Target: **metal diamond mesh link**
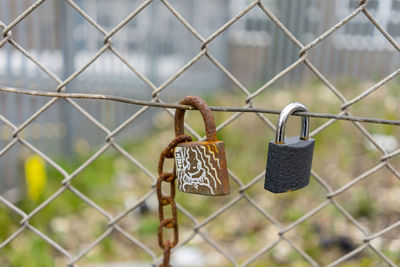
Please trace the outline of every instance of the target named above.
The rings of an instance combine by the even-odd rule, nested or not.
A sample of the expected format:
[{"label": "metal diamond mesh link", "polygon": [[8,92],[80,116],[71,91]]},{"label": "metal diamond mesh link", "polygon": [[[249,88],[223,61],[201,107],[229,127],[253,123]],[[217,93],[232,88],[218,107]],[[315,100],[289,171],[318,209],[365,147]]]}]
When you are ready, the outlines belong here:
[{"label": "metal diamond mesh link", "polygon": [[[62,80],[13,39],[12,30],[46,0],[38,0],[7,25],[0,21],[1,32],[0,49],[7,43],[19,51],[58,84],[54,91],[63,93],[66,86],[83,72],[105,52],[110,51],[152,90],[152,102],[164,103],[159,94],[201,58],[205,58],[214,64],[246,97],[242,107],[250,110],[256,108],[252,101],[260,94],[299,65],[304,64],[343,104],[337,114],[352,117],[349,108],[369,95],[400,74],[400,68],[351,100],[346,98],[335,87],[314,65],[307,57],[308,51],[319,44],[325,39],[355,17],[365,15],[395,49],[400,52],[400,44],[379,24],[368,10],[368,0],[360,1],[359,6],[344,18],[310,43],[304,44],[299,41],[261,0],[255,0],[208,37],[203,36],[166,0],[159,0],[199,42],[199,52],[172,76],[158,87],[154,84],[134,66],[113,46],[112,37],[154,0],[145,1],[109,32],[103,28],[72,0],[64,0],[100,33],[104,36],[104,44],[89,60],[66,79]],[[71,181],[111,146],[133,164],[142,170],[154,184],[156,179],[155,174],[145,168],[143,164],[115,141],[114,137],[130,125],[151,106],[144,106],[114,130],[109,129],[91,115],[72,98],[65,98],[66,102],[80,113],[107,135],[105,143],[97,152],[71,173],[65,170],[47,155],[22,137],[20,133],[38,117],[45,112],[61,98],[53,97],[21,125],[15,125],[0,113],[0,120],[13,129],[12,139],[0,152],[0,157],[9,151],[15,144],[19,143],[40,156],[60,173],[64,178],[58,190],[30,213],[26,213],[5,198],[0,196],[0,202],[21,217],[19,229],[0,244],[0,250],[25,231],[31,231],[52,246],[69,260],[68,266],[72,266],[97,246],[113,232],[118,232],[134,245],[140,248],[152,258],[154,265],[160,263],[160,256],[121,227],[118,223],[156,192],[154,188],[125,211],[114,217],[71,185]],[[332,262],[327,266],[336,266],[368,248],[390,266],[397,265],[370,242],[400,226],[399,221],[373,234],[366,229],[335,200],[335,198],[378,170],[386,168],[400,180],[400,174],[388,160],[399,155],[400,149],[389,154],[373,139],[371,134],[358,121],[352,121],[355,126],[382,154],[381,161],[375,166],[352,180],[337,190],[333,190],[327,182],[313,169],[311,178],[316,180],[324,191],[326,200],[290,225],[283,225],[259,205],[247,192],[253,185],[264,177],[264,171],[246,184],[234,173],[230,170],[231,181],[239,185],[238,195],[228,203],[205,219],[201,221],[178,204],[179,211],[186,215],[193,223],[193,233],[184,240],[180,240],[178,248],[185,245],[196,236],[200,237],[235,266],[248,266],[282,242],[287,243],[312,266],[320,265],[300,247],[287,237],[286,233],[312,217],[328,206],[333,206],[365,236],[362,245]],[[207,47],[211,42],[252,9],[261,9],[265,14],[300,50],[298,59],[252,93],[228,70],[212,55]],[[43,209],[67,190],[71,192],[105,217],[108,221],[108,228],[94,242],[78,253],[73,255],[59,244],[30,224],[30,219]],[[269,221],[280,229],[275,239],[268,240],[264,247],[260,247],[258,251],[244,262],[239,264],[232,255],[209,236],[204,227],[223,213],[230,212],[231,208],[242,199],[252,206]],[[237,119],[243,112],[237,112],[217,127],[218,132]],[[331,125],[337,119],[331,119],[309,134],[314,136]],[[275,131],[274,124],[262,113],[254,111],[268,127]],[[188,125],[187,130],[199,140],[205,139]],[[164,110],[174,116],[173,107]]]}]

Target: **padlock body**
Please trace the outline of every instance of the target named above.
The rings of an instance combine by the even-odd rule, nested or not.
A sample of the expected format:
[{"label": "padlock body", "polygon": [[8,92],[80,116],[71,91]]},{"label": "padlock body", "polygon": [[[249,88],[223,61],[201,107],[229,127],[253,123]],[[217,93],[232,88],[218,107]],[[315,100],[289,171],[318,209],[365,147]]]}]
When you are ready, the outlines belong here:
[{"label": "padlock body", "polygon": [[277,144],[273,142],[269,143],[265,181],[265,189],[274,193],[283,193],[300,189],[308,185],[311,169],[314,145],[314,140],[310,138],[307,140],[303,140],[298,137],[286,138],[286,139],[284,144]]},{"label": "padlock body", "polygon": [[229,194],[229,179],[226,160],[224,143],[221,140],[216,142],[187,142],[178,144],[175,148],[174,151],[176,170],[176,175],[178,182],[178,189],[183,192],[207,195],[225,195]]}]

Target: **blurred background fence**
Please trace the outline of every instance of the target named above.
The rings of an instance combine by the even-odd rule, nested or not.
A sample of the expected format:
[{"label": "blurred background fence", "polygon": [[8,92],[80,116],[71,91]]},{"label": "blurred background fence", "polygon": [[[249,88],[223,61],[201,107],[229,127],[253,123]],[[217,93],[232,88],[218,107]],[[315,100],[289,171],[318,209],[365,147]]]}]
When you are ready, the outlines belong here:
[{"label": "blurred background fence", "polygon": [[[63,91],[70,93],[96,93],[148,100],[174,102],[189,94],[201,95],[215,105],[275,108],[279,109],[291,100],[302,100],[312,111],[333,112],[351,116],[347,108],[352,107],[362,116],[381,117],[398,120],[398,93],[378,95],[365,105],[358,105],[359,101],[381,87],[398,82],[400,59],[400,0],[374,0],[364,1],[346,0],[324,1],[311,0],[251,1],[235,0],[115,1],[100,0],[50,1],[0,0],[0,26],[3,33],[0,42],[0,87],[11,87],[52,92]],[[24,163],[30,152],[38,153],[68,181],[91,164],[111,146],[154,179],[150,158],[160,152],[168,138],[161,138],[164,142],[151,153],[140,149],[142,154],[136,159],[125,149],[114,143],[113,138],[118,138],[118,142],[137,150],[137,142],[149,145],[149,137],[158,132],[172,131],[172,126],[163,124],[167,119],[159,115],[157,110],[107,101],[69,100],[53,100],[1,92],[0,97],[2,121],[1,128],[0,193],[10,206],[25,200]],[[332,265],[337,265],[368,247],[386,264],[395,265],[399,260],[399,254],[389,252],[391,258],[370,243],[373,237],[332,198],[359,181],[383,167],[399,179],[396,163],[391,164],[386,161],[397,156],[397,129],[379,129],[375,135],[359,124],[354,124],[363,137],[362,144],[351,142],[349,154],[336,160],[353,161],[348,159],[354,151],[358,151],[357,161],[364,162],[369,156],[357,150],[355,146],[372,150],[379,163],[369,171],[361,164],[354,163],[350,175],[354,180],[338,185],[338,192],[330,188],[315,171],[312,176],[325,188],[328,199],[315,209],[305,206],[306,213],[292,221],[288,228],[293,228],[331,203],[362,232],[363,244],[356,248],[352,246],[336,261],[332,260]],[[230,174],[238,184],[238,199],[228,200],[226,208],[233,206],[240,198],[245,198],[280,229],[278,241],[243,260],[238,260],[203,236],[209,242],[234,265],[249,265],[284,239],[310,265],[326,264],[316,261],[305,248],[298,247],[282,234],[285,228],[244,192],[261,179],[263,172],[254,165],[258,176],[239,179],[234,173]],[[30,206],[17,233],[32,227],[27,223],[67,188],[93,206],[92,202],[63,182],[60,192],[43,197],[43,204]],[[243,115],[239,112],[230,117],[217,117],[219,133],[228,138],[225,128]],[[73,264],[98,244],[92,245],[73,256],[56,244],[49,242]],[[399,225],[399,211],[387,211],[391,218],[386,225],[377,224],[386,231],[374,237],[379,237]],[[314,126],[313,136],[318,134],[333,124],[335,119]],[[272,130],[275,118],[256,114]],[[159,254],[138,242],[155,262]],[[399,249],[399,235],[391,234],[391,246]],[[338,137],[348,139],[354,132],[335,131]],[[1,237],[2,247],[7,247],[14,237]],[[206,223],[217,217],[218,213],[205,216]],[[194,233],[205,224],[194,221]],[[68,162],[75,158],[85,158],[84,163]],[[322,172],[329,172],[329,167],[319,162]],[[141,206],[151,195],[145,197],[136,199]],[[240,131],[235,130],[232,139],[239,138]],[[115,157],[111,157],[109,164],[119,163]],[[4,259],[5,264],[12,266],[12,259]],[[319,91],[329,92],[334,100]],[[197,138],[203,136],[190,129]],[[395,188],[399,196],[398,179]],[[146,186],[138,195],[148,191]],[[114,221],[108,229],[115,229]],[[46,240],[45,233],[38,235]],[[99,206],[94,208],[104,214]],[[264,96],[266,89],[272,92]],[[127,210],[135,210],[135,204]],[[238,146],[244,141],[235,141]],[[319,251],[318,258],[325,254]],[[280,260],[270,259],[277,264]]]},{"label": "blurred background fence", "polygon": [[[20,24],[13,38],[33,55],[40,62],[60,77],[66,78],[86,62],[103,44],[104,36],[83,17],[62,1],[46,1]],[[297,59],[298,48],[272,21],[267,19],[261,9],[252,9],[240,20],[214,40],[210,49],[219,61],[241,82],[252,87],[259,87]],[[158,86],[195,55],[199,41],[160,3],[155,2],[143,10],[135,19],[128,22],[113,38],[113,44],[133,66],[140,66],[140,71]],[[322,73],[329,73],[330,79],[374,80],[379,73],[386,73],[398,66],[400,55],[366,16],[357,16],[336,31],[334,36],[315,47],[308,57]],[[309,43],[359,5],[357,0],[320,1],[315,0],[299,1],[286,0],[282,1],[268,0],[268,6],[284,25],[303,43]],[[119,58],[108,51],[102,55],[102,62],[95,62],[83,73],[69,83],[69,93],[91,90],[103,93],[111,92],[125,96],[144,97],[148,95],[147,85],[121,62]],[[174,6],[186,14],[188,22],[204,36],[208,36],[217,28],[248,5],[247,1],[233,0],[206,1],[206,4],[191,0],[175,2]],[[0,52],[0,83],[11,86],[35,89],[52,90],[55,82],[32,63],[30,59],[6,45]],[[100,25],[107,29],[117,25],[123,18],[124,11],[135,9],[140,2],[120,0],[112,2],[105,0],[90,1],[83,0],[74,2]],[[201,60],[190,69],[181,78],[174,82],[174,91],[189,87],[203,91],[220,90],[231,87],[224,74],[207,67],[208,63]],[[389,34],[397,41],[400,37],[400,4],[398,0],[373,1],[369,2],[369,10]],[[67,134],[70,125],[78,125],[66,109],[62,115],[66,117],[60,122],[59,114],[45,115],[38,123],[62,132],[49,139],[67,137],[63,142],[44,142],[51,146],[64,143],[67,151],[77,142],[81,127]],[[0,7],[3,23],[10,21],[29,7],[30,1],[16,1],[0,0]],[[35,109],[35,101],[21,99],[21,108],[15,113],[13,109],[18,100],[16,96],[2,95],[2,109],[13,111],[11,116],[24,117]],[[300,84],[314,78],[314,74],[299,67],[286,75],[283,84]],[[116,108],[108,103],[102,103],[104,112],[97,111],[113,126],[115,116],[130,113],[129,108]],[[98,104],[93,103],[91,109],[99,108]],[[91,138],[95,145],[100,139]],[[151,18],[157,15],[157,21]]]}]

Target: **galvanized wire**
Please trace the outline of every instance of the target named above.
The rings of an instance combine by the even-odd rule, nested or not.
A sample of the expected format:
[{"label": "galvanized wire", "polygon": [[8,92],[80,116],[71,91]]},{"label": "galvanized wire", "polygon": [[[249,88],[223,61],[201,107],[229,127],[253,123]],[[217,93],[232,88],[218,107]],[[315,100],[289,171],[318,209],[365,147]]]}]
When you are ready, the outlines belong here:
[{"label": "galvanized wire", "polygon": [[[65,0],[78,14],[104,36],[104,45],[81,67],[64,80],[61,79],[13,39],[12,29],[25,19],[46,0],[38,0],[7,25],[0,21],[0,27],[3,31],[0,48],[8,43],[38,67],[49,77],[58,83],[53,92],[39,92],[1,86],[0,91],[12,93],[51,97],[51,99],[20,125],[15,125],[0,113],[0,120],[13,130],[12,139],[0,152],[0,157],[6,153],[17,143],[40,155],[45,161],[56,169],[63,177],[59,189],[30,213],[26,213],[5,198],[0,196],[0,201],[21,218],[20,227],[0,244],[0,250],[10,243],[24,231],[31,231],[57,250],[68,259],[68,266],[72,266],[97,246],[114,231],[121,233],[127,240],[141,249],[153,259],[153,266],[161,262],[161,255],[152,250],[121,227],[118,223],[155,193],[155,189],[151,189],[148,193],[120,214],[114,217],[81,192],[71,185],[72,180],[108,149],[112,147],[133,164],[143,171],[152,183],[156,182],[156,175],[150,171],[135,157],[129,153],[114,140],[114,136],[125,129],[151,107],[160,107],[173,117],[173,109],[180,108],[190,109],[190,107],[163,102],[158,93],[164,90],[201,58],[206,58],[220,70],[244,95],[246,99],[243,107],[211,107],[213,111],[235,112],[231,117],[217,127],[217,132],[229,125],[245,112],[254,112],[270,129],[275,130],[274,124],[264,116],[265,113],[278,114],[280,111],[255,107],[253,100],[299,65],[303,64],[343,103],[337,114],[328,114],[308,112],[299,112],[295,115],[330,119],[310,134],[314,136],[338,120],[349,120],[382,154],[380,161],[374,166],[335,191],[316,171],[312,169],[312,176],[321,186],[325,193],[326,200],[289,225],[283,225],[267,211],[262,208],[247,192],[253,185],[264,177],[263,171],[246,184],[229,169],[230,178],[240,186],[235,198],[205,219],[201,221],[177,203],[177,207],[193,224],[193,233],[180,243],[175,249],[185,245],[197,235],[235,266],[247,266],[270,251],[282,242],[286,243],[312,266],[320,266],[304,249],[298,246],[288,237],[286,233],[330,206],[334,207],[362,233],[364,244],[332,262],[327,266],[337,266],[368,248],[391,267],[397,265],[370,242],[400,226],[400,220],[374,234],[363,227],[335,198],[384,167],[400,180],[400,174],[388,160],[400,154],[400,149],[389,154],[379,145],[360,122],[381,124],[400,125],[399,121],[371,118],[354,117],[349,110],[351,106],[378,90],[386,83],[400,75],[400,70],[398,69],[371,87],[349,101],[314,65],[307,57],[307,53],[354,18],[364,14],[395,49],[400,52],[400,45],[379,23],[368,10],[368,0],[359,1],[359,6],[345,17],[308,44],[304,44],[297,39],[274,14],[269,7],[260,0],[253,1],[247,6],[208,37],[203,37],[168,0],[160,0],[165,7],[199,42],[199,52],[180,69],[158,87],[126,59],[114,46],[111,37],[151,4],[152,0],[145,1],[110,31],[106,31],[77,4],[72,0]],[[299,58],[272,78],[253,93],[252,93],[208,51],[208,45],[251,10],[258,8],[299,48]],[[22,131],[61,98],[65,98],[66,102],[107,135],[104,145],[87,160],[71,173],[67,172],[50,157],[21,136]],[[30,224],[30,219],[56,199],[67,190],[71,192],[98,212],[108,220],[108,227],[97,239],[74,256],[59,244]],[[240,265],[233,255],[217,243],[205,230],[205,226],[228,211],[243,199],[280,230],[277,236],[271,239],[252,256]],[[75,79],[107,51],[111,52],[149,87],[152,92],[151,102],[114,96],[94,94],[74,94],[64,93],[67,85]],[[109,129],[91,115],[72,98],[87,98],[121,102],[144,106],[113,131]],[[187,125],[187,130],[198,139],[203,140],[203,137]]]},{"label": "galvanized wire", "polygon": [[[110,95],[98,94],[74,93],[57,93],[41,91],[36,91],[16,88],[4,87],[0,87],[0,92],[5,92],[38,96],[65,98],[93,99],[114,101],[124,103],[139,105],[150,107],[154,107],[176,109],[194,110],[195,108],[187,105],[168,103],[163,103],[151,101],[141,100],[130,98]],[[317,118],[331,119],[351,121],[370,123],[374,123],[391,125],[400,126],[400,121],[365,117],[351,116],[338,114],[334,114],[310,112],[301,112],[299,111],[292,114],[294,116],[305,116]],[[281,111],[277,110],[263,108],[249,107],[224,107],[210,106],[211,111],[226,112],[253,112],[279,115]]]}]

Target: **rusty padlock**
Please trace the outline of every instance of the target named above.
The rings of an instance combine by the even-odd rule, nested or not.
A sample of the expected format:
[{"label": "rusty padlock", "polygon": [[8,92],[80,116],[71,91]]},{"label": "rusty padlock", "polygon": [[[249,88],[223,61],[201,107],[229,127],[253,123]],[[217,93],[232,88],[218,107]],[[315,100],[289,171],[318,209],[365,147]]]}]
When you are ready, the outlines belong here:
[{"label": "rusty padlock", "polygon": [[[201,112],[205,124],[207,141],[203,142],[186,142],[178,144],[174,150],[176,173],[178,181],[178,189],[183,192],[207,195],[226,195],[230,193],[229,180],[225,152],[224,142],[217,139],[215,123],[212,113],[207,104],[200,98],[196,96],[186,96],[180,103],[180,104],[193,106]],[[175,113],[175,136],[184,135],[184,119],[185,109],[177,109]]]},{"label": "rusty padlock", "polygon": [[309,117],[302,117],[302,124],[300,137],[285,138],[285,131],[286,123],[290,115],[296,111],[307,111],[307,108],[303,104],[296,102],[288,105],[283,109],[279,117],[276,128],[276,135],[275,142],[269,142],[267,163],[264,188],[274,193],[281,193],[300,189],[308,185],[312,163],[314,143],[315,141],[309,137]]}]

